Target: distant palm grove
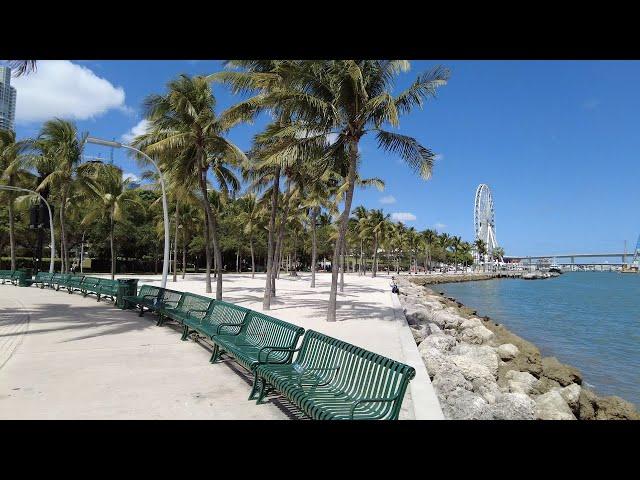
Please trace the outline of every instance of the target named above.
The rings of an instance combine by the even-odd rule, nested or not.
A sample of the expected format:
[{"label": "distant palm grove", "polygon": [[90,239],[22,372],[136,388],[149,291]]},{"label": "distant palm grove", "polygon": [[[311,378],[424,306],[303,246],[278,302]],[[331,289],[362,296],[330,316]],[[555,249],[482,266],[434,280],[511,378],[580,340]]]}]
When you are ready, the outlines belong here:
[{"label": "distant palm grove", "polygon": [[[392,93],[395,76],[410,69],[408,61],[354,60],[324,61],[253,60],[227,62],[228,69],[208,76],[181,76],[168,82],[166,91],[147,96],[142,109],[151,127],[131,143],[158,162],[168,188],[173,280],[187,272],[203,272],[207,291],[223,298],[222,272],[266,272],[263,307],[269,309],[279,275],[295,275],[298,270],[312,271],[310,287],[315,287],[315,271],[323,268],[332,272],[327,321],[334,321],[337,295],[345,286],[339,272],[357,272],[375,276],[378,271],[423,271],[442,263],[459,266],[472,264],[471,245],[458,237],[430,230],[420,231],[393,220],[381,210],[353,207],[355,187],[383,189],[385,179],[360,177],[360,166],[369,159],[360,155],[359,142],[366,135],[373,135],[380,149],[405,161],[408,167],[427,180],[431,175],[435,154],[416,139],[393,131],[403,114],[423,105],[449,77],[448,69],[439,67],[417,75],[410,87],[396,95]],[[90,270],[115,273],[160,272],[162,265],[164,234],[158,176],[147,165],[142,186],[133,186],[116,165],[85,160],[83,150],[86,134],[79,132],[73,122],[55,118],[44,123],[35,138],[17,139],[14,132],[0,131],[0,184],[36,190],[54,207],[54,227],[56,235],[56,271],[79,270],[79,255],[92,259]],[[0,190],[0,268],[32,268],[38,230],[30,228],[30,206],[38,202],[36,195]],[[263,112],[272,118],[264,130],[254,136],[251,150],[243,152],[228,139],[228,132],[239,124],[253,120]],[[219,113],[211,84],[222,84],[238,97],[238,103]],[[45,234],[43,258],[48,259],[49,245]],[[474,247],[482,253],[484,246],[479,242]]]}]

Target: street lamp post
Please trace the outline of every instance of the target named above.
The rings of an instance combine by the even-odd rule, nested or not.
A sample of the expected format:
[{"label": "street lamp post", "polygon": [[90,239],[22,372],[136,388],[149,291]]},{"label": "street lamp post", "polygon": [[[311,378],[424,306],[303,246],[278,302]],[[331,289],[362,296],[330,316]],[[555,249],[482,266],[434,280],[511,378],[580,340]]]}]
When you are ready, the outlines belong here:
[{"label": "street lamp post", "polygon": [[118,142],[105,140],[92,137],[87,137],[86,142],[94,144],[106,146],[114,148],[124,148],[135,152],[146,158],[156,169],[158,173],[161,186],[163,203],[164,243],[164,253],[162,279],[161,284],[161,288],[166,288],[169,264],[169,254],[170,250],[169,239],[169,224],[167,200],[163,175],[155,161],[145,153],[129,145],[123,144]]},{"label": "street lamp post", "polygon": [[52,212],[50,206],[44,197],[36,191],[19,187],[0,185],[0,190],[17,191],[21,191],[30,193],[38,195],[42,201],[46,204],[48,211],[49,215],[50,239],[50,266],[49,273],[53,274],[54,272],[55,243],[54,233]]}]

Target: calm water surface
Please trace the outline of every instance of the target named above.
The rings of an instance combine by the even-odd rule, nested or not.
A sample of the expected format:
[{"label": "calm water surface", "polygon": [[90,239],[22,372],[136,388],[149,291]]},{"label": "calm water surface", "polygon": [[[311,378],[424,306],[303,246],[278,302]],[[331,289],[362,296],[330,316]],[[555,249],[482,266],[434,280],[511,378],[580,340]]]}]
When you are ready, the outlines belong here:
[{"label": "calm water surface", "polygon": [[536,280],[504,279],[435,285],[433,289],[454,297],[467,306],[477,309],[480,316],[488,315],[520,336],[536,345],[544,356],[552,356],[581,370],[585,382],[600,394],[617,395],[640,406],[640,275],[611,272],[570,272],[553,279]]}]

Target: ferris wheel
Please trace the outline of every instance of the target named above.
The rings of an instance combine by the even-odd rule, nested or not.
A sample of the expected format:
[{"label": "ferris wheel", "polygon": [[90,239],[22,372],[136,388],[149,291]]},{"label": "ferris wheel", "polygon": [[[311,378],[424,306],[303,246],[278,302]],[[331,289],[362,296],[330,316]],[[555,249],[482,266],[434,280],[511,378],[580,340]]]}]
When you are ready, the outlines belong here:
[{"label": "ferris wheel", "polygon": [[485,244],[487,253],[490,259],[492,253],[498,246],[496,238],[495,229],[494,204],[489,186],[485,184],[480,184],[477,188],[475,196],[474,213],[474,222],[475,240],[481,239]]}]

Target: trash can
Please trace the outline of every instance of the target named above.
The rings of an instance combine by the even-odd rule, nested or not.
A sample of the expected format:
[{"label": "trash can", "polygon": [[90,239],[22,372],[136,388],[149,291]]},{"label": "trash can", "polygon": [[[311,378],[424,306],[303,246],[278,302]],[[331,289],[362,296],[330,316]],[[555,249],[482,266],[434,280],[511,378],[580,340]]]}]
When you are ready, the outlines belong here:
[{"label": "trash can", "polygon": [[31,272],[29,269],[28,276],[25,270],[26,269],[22,269],[17,271],[17,274],[18,286],[23,287],[27,287],[31,285],[27,281],[27,279],[31,280]]},{"label": "trash can", "polygon": [[118,279],[118,287],[116,304],[118,308],[123,309],[129,308],[130,309],[135,307],[129,304],[127,308],[123,299],[124,296],[133,296],[137,295],[137,289],[138,279]]}]

